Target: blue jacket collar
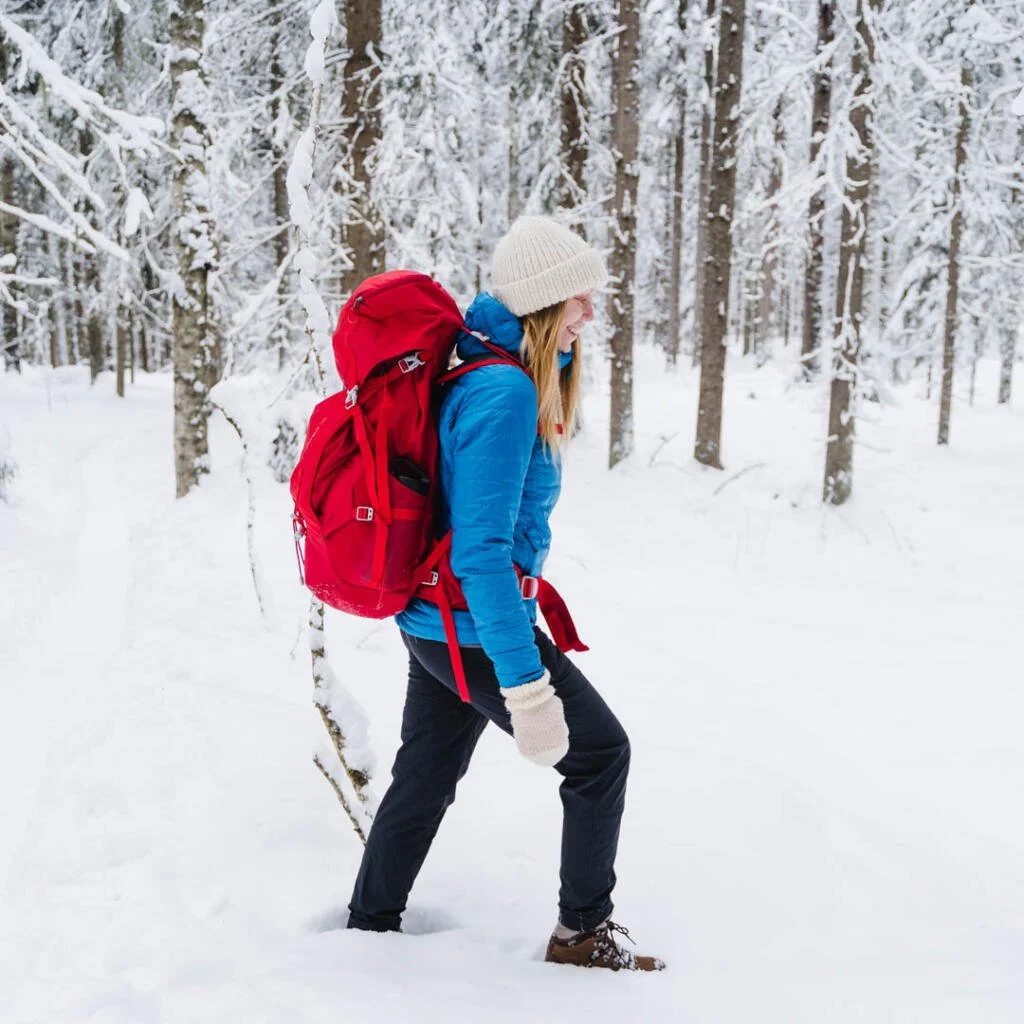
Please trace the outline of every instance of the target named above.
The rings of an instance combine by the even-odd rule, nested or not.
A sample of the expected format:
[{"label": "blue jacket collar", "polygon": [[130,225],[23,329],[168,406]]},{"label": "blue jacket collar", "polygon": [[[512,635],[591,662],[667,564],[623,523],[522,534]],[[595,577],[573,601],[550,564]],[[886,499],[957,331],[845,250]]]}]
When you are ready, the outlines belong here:
[{"label": "blue jacket collar", "polygon": [[[521,321],[497,299],[485,292],[478,295],[468,309],[465,318],[466,328],[484,334],[494,344],[519,357],[524,332]],[[460,360],[487,354],[487,350],[480,340],[464,333],[456,344]],[[559,353],[559,367],[564,368],[572,362],[573,354],[571,350],[566,353]]]},{"label": "blue jacket collar", "polygon": [[[468,330],[485,334],[492,343],[518,357],[523,337],[523,329],[520,320],[498,300],[485,291],[477,296],[466,312],[465,323]],[[462,333],[457,344],[459,358],[466,359],[486,354],[488,350],[479,339]]]}]

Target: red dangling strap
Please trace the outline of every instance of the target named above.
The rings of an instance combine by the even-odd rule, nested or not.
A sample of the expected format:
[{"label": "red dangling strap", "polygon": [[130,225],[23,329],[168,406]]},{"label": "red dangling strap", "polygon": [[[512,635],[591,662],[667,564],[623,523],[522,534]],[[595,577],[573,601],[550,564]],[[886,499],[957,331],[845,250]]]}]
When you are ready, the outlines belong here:
[{"label": "red dangling strap", "polygon": [[559,650],[565,653],[572,651],[579,652],[587,652],[590,648],[582,642],[564,600],[555,588],[543,578],[537,577],[538,586],[537,595],[538,605],[551,632],[552,638]]},{"label": "red dangling strap", "polygon": [[457,585],[447,558],[451,545],[450,529],[441,540],[437,541],[427,558],[420,567],[421,581],[415,595],[437,605],[441,615],[451,663],[460,698],[470,704],[470,696],[458,639],[451,600],[446,585],[451,579]]},{"label": "red dangling strap", "polygon": [[459,644],[452,607],[443,586],[438,586],[435,601],[440,611],[443,623],[453,671],[460,698],[466,703],[470,703],[470,696]]}]

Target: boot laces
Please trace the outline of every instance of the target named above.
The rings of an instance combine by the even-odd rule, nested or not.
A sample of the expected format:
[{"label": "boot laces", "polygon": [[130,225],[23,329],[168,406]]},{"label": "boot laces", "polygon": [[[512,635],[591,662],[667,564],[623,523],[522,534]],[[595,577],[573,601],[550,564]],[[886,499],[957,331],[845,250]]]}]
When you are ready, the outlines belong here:
[{"label": "boot laces", "polygon": [[614,936],[617,932],[635,946],[635,942],[630,935],[628,929],[613,922],[609,919],[595,931],[595,959],[599,956],[605,957],[622,968],[635,969],[636,965],[636,959],[635,954],[619,946]]}]

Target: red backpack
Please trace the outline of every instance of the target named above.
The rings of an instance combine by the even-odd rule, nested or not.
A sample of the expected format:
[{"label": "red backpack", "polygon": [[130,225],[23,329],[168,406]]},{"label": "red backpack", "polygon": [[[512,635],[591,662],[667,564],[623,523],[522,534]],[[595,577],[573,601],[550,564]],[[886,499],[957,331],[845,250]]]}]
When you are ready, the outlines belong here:
[{"label": "red backpack", "polygon": [[[439,539],[435,534],[439,465],[436,422],[438,387],[480,366],[507,362],[528,371],[518,359],[477,335],[494,355],[448,370],[457,337],[466,329],[454,299],[428,276],[408,271],[392,271],[364,280],[343,307],[333,338],[333,350],[343,389],[317,404],[310,419],[304,446],[291,478],[295,542],[301,578],[314,595],[331,607],[363,617],[384,618],[400,613],[416,595],[440,606],[461,696],[469,701],[451,609],[467,607],[461,589],[448,564],[450,533]],[[536,596],[557,644],[564,650],[584,650],[564,604],[549,583],[520,574],[525,598]]]}]

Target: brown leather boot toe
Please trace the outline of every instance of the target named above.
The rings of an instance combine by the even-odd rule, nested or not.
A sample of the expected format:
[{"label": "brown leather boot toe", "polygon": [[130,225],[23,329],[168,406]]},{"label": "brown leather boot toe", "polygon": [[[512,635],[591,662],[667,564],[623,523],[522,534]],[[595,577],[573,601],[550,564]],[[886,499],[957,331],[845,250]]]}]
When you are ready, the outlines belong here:
[{"label": "brown leather boot toe", "polygon": [[545,961],[591,968],[603,968],[612,970],[647,971],[659,971],[665,969],[665,962],[655,957],[637,955],[624,949],[615,942],[614,933],[619,933],[632,942],[627,929],[608,920],[592,931],[580,933],[564,941],[552,936],[548,944]]}]

